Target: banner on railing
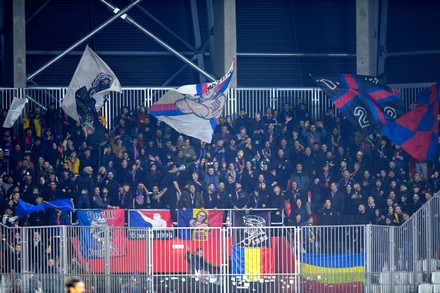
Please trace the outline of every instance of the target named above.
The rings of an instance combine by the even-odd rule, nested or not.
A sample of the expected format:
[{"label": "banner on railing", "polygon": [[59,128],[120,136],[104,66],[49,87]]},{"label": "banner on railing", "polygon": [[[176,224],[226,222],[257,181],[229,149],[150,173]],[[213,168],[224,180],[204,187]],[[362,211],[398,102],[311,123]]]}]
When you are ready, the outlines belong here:
[{"label": "banner on railing", "polygon": [[172,228],[172,223],[171,214],[169,210],[129,210],[128,213],[129,220],[128,221],[130,228],[137,228],[135,229],[128,229],[128,233],[127,235],[130,240],[146,240],[147,238],[148,229],[141,229],[144,228],[155,228],[152,232],[153,239],[158,240],[174,239],[174,231],[168,228]]},{"label": "banner on railing", "polygon": [[267,228],[270,226],[270,211],[233,211],[232,218],[232,222],[234,227],[242,227],[245,229],[236,229],[234,235],[233,243],[237,246],[248,247],[270,247],[270,229]]},{"label": "banner on railing", "polygon": [[116,257],[126,255],[126,241],[125,230],[121,228],[119,229],[116,227],[124,227],[125,223],[125,210],[121,209],[112,209],[110,210],[78,210],[77,215],[80,226],[86,226],[80,229],[79,238],[80,252],[84,258],[103,258],[108,250],[111,257]]},{"label": "banner on railing", "polygon": [[178,209],[178,227],[191,227],[194,229],[179,229],[178,235],[180,239],[192,240],[207,241],[211,238],[218,238],[219,229],[209,230],[210,227],[223,227],[223,211],[216,210],[194,209]]},{"label": "banner on railing", "polygon": [[302,257],[301,271],[308,280],[310,282],[315,283],[315,287],[319,287],[322,284],[333,284],[335,287],[337,292],[354,292],[353,288],[362,288],[365,280],[364,271],[365,273],[365,266],[364,254],[360,253],[334,254],[304,253]]},{"label": "banner on railing", "polygon": [[262,280],[263,276],[271,275],[274,271],[274,253],[271,247],[271,241],[269,225],[270,225],[270,212],[266,211],[233,211],[232,218],[233,226],[238,229],[234,229],[232,244],[232,273],[238,275],[244,276],[245,279],[252,281]]},{"label": "banner on railing", "polygon": [[244,247],[232,246],[232,273],[236,275],[242,275],[246,279],[252,281],[256,281],[266,277],[274,273],[274,253],[272,248],[248,248]]}]

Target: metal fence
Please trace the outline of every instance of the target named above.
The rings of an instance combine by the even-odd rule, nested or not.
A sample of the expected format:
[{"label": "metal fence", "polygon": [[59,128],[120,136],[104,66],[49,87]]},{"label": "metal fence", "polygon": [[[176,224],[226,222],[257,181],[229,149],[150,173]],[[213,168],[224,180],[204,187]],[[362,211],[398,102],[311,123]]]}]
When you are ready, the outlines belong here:
[{"label": "metal fence", "polygon": [[[327,108],[333,107],[332,103],[323,93],[320,89],[312,88],[230,88],[228,94],[228,99],[225,105],[224,116],[230,115],[235,118],[241,108],[244,108],[251,118],[258,112],[264,113],[266,107],[281,110],[284,103],[289,103],[293,107],[302,102],[306,104],[313,120],[321,119]],[[104,106],[102,111],[108,122],[107,127],[111,129],[114,125],[113,119],[119,114],[122,107],[125,106],[134,111],[140,104],[149,107],[161,97],[169,88],[123,88],[123,93],[112,93],[108,101]],[[67,88],[42,88],[38,87],[33,88],[18,89],[14,88],[4,88],[0,89],[0,102],[2,108],[8,108],[12,101],[13,97],[23,98],[27,96],[33,99],[25,108],[25,114],[31,106],[33,108],[37,107],[34,101],[47,108],[52,101],[59,107]],[[396,85],[395,87],[401,91],[403,100],[405,105],[405,109],[409,109],[410,105],[415,103],[417,94],[429,85],[423,84],[411,84],[409,85]]]},{"label": "metal fence", "polygon": [[[259,224],[255,218],[246,219],[250,224],[245,227],[193,228],[181,228],[153,229],[103,226],[97,225],[88,227],[76,226],[1,228],[1,292],[10,292],[13,286],[19,287],[22,292],[61,292],[64,280],[70,276],[79,276],[86,282],[87,292],[241,292],[376,292],[417,292],[418,286],[432,286],[431,281],[438,282],[440,254],[440,195],[438,194],[401,226],[334,226],[270,227]],[[194,237],[201,233],[207,237]]]},{"label": "metal fence", "polygon": [[371,226],[368,237],[371,237],[371,245],[368,252],[369,259],[368,264],[368,271],[372,272],[371,284],[378,290],[380,289],[385,292],[416,292],[418,285],[424,283],[428,286],[434,276],[439,274],[440,266],[440,195],[436,194],[429,202],[424,205],[406,222],[400,226]]}]

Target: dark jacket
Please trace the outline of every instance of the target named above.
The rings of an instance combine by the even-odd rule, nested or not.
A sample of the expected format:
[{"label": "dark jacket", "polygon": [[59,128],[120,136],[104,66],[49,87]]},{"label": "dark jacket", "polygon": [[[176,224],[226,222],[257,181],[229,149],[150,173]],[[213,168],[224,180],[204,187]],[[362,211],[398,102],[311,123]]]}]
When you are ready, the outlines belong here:
[{"label": "dark jacket", "polygon": [[230,202],[233,208],[237,207],[238,208],[249,207],[249,203],[250,203],[248,194],[242,190],[238,191],[234,191],[234,192],[230,194]]},{"label": "dark jacket", "polygon": [[200,208],[204,207],[204,202],[203,195],[199,192],[196,191],[195,194],[191,195],[189,191],[184,191],[181,196],[179,202],[178,201],[179,208]]},{"label": "dark jacket", "polygon": [[323,207],[319,212],[318,226],[319,225],[335,225],[339,224],[339,214],[333,207],[327,208]]}]

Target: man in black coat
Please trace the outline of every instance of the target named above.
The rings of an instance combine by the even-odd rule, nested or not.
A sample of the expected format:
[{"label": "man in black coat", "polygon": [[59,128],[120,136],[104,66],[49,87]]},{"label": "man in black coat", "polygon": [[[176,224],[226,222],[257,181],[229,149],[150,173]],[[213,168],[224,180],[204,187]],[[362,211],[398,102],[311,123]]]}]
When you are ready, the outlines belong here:
[{"label": "man in black coat", "polygon": [[339,213],[332,207],[332,203],[331,199],[326,199],[326,200],[323,207],[318,213],[319,214],[318,225],[337,225],[338,223]]},{"label": "man in black coat", "polygon": [[[317,236],[318,236],[318,241],[320,241],[322,249],[326,252],[330,252],[335,251],[338,244],[337,242],[338,238],[336,234],[338,233],[338,228],[327,227],[322,229],[321,229]],[[326,199],[323,208],[319,212],[318,225],[328,226],[339,225],[339,213],[332,207],[332,203],[331,199]],[[333,241],[330,240],[333,239]]]},{"label": "man in black coat", "polygon": [[229,195],[230,199],[231,205],[234,209],[248,208],[250,203],[250,200],[248,195],[244,190],[243,192],[242,186],[240,182],[235,182],[235,191]]},{"label": "man in black coat", "polygon": [[78,190],[76,198],[76,205],[78,209],[87,208],[85,209],[90,209],[91,207],[91,196],[94,190],[94,185],[92,175],[93,175],[93,171],[92,167],[89,166],[84,168],[82,174],[77,178]]},{"label": "man in black coat", "polygon": [[107,188],[110,201],[112,205],[119,205],[118,191],[119,185],[117,181],[116,181],[114,177],[114,173],[110,170],[107,174],[106,178],[102,184],[101,185],[101,191],[103,188]]},{"label": "man in black coat", "polygon": [[331,192],[330,193],[329,198],[335,211],[340,214],[345,214],[345,193],[342,191],[338,189],[338,185],[336,182],[332,182],[334,183],[331,183],[330,188]]}]

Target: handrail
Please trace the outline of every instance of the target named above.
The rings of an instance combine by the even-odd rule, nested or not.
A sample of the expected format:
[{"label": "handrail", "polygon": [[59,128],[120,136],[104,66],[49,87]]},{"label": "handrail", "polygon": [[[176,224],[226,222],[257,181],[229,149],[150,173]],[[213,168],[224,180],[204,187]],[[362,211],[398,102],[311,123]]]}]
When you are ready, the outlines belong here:
[{"label": "handrail", "polygon": [[[411,216],[406,222],[401,225],[395,228],[403,227],[406,225],[410,225],[411,223],[417,216],[421,211],[425,209],[428,204],[434,199],[440,199],[440,191],[436,192],[431,199],[423,204],[421,208],[411,215]],[[273,211],[278,210],[275,208],[259,208],[255,209],[249,208],[244,209],[238,209],[240,211]],[[124,209],[126,213],[131,210],[148,211],[169,211],[169,209]],[[19,228],[23,228],[21,226],[15,227],[10,227],[0,222],[0,227],[5,229],[12,230]],[[72,225],[61,225],[57,226],[31,226],[34,228],[38,227],[39,228],[46,228],[61,227],[66,226],[68,227]],[[368,224],[366,225],[360,225],[363,226],[383,227],[383,225]],[[231,212],[237,209],[216,209],[220,211],[227,211]],[[97,208],[92,209],[75,209],[74,212],[81,210],[102,210]],[[322,225],[318,227],[337,227],[341,225],[328,226],[330,225]],[[344,225],[344,227],[355,226],[360,226],[358,225]],[[285,216],[284,209],[282,215],[283,221]],[[275,222],[274,224],[283,224],[281,223]],[[125,224],[128,225],[128,220]],[[224,222],[223,225],[228,224]],[[213,208],[208,210],[214,210]],[[312,225],[315,226],[317,225]]]},{"label": "handrail", "polygon": [[[440,191],[436,192],[438,193],[433,194],[433,197],[428,201],[423,204],[421,208],[412,214],[407,221],[396,227],[402,227],[409,226],[416,217],[421,213],[423,209],[427,207],[427,206],[432,200],[436,198],[440,198]],[[383,227],[383,225],[379,225],[371,224],[373,226]]]}]

